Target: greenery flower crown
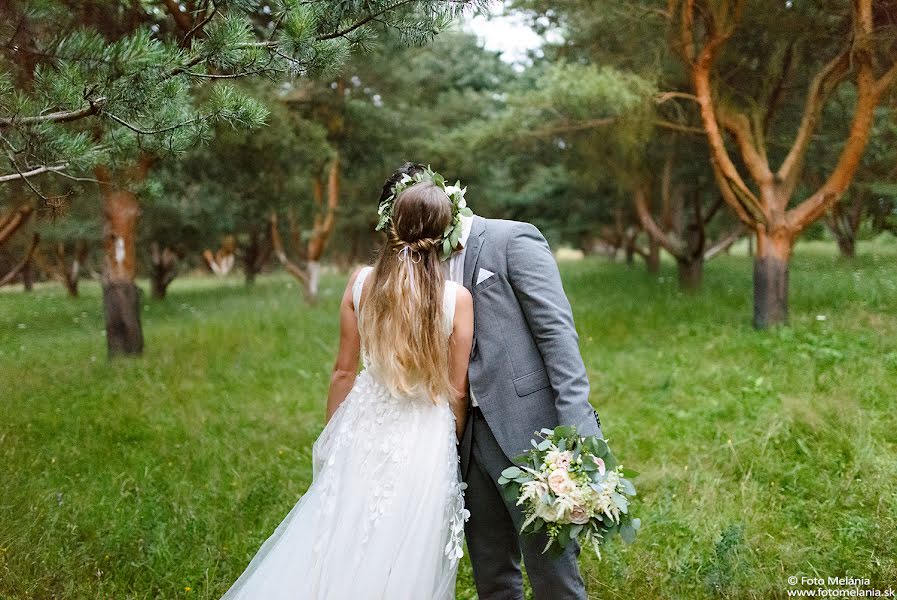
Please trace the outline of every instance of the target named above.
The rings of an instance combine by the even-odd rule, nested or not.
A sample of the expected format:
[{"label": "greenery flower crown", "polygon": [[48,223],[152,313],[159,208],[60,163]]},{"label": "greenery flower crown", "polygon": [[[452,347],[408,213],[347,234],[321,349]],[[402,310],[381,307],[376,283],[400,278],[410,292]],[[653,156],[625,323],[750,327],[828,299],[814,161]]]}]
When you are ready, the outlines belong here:
[{"label": "greenery flower crown", "polygon": [[440,253],[440,260],[446,261],[459,246],[462,233],[461,216],[468,217],[474,216],[471,210],[467,205],[464,196],[466,189],[461,187],[460,180],[453,185],[447,185],[443,176],[429,167],[413,176],[404,174],[402,178],[392,189],[392,194],[379,205],[378,212],[379,218],[376,230],[379,231],[385,229],[392,219],[393,203],[400,193],[417,183],[426,181],[432,183],[441,189],[452,202],[452,217],[451,221],[443,233]]}]

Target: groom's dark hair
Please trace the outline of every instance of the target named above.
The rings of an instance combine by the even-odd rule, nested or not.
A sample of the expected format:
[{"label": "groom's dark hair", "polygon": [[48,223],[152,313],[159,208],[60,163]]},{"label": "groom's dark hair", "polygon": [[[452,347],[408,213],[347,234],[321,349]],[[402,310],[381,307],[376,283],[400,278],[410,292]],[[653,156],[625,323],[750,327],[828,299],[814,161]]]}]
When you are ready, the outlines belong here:
[{"label": "groom's dark hair", "polygon": [[392,190],[398,182],[402,179],[403,175],[407,175],[411,177],[426,170],[426,166],[419,163],[405,162],[402,166],[395,170],[389,178],[384,183],[381,194],[378,200],[378,205],[388,198],[392,194]]}]

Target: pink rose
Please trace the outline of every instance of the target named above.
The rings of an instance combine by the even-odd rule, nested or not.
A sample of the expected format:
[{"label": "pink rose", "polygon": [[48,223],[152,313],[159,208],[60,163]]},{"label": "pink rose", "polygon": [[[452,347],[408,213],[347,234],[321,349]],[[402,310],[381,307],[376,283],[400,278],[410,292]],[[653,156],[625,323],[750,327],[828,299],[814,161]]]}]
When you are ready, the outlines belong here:
[{"label": "pink rose", "polygon": [[556,469],[550,473],[547,480],[550,488],[555,494],[566,494],[572,491],[574,486],[566,470],[562,469]]},{"label": "pink rose", "polygon": [[598,467],[599,475],[604,476],[606,472],[606,468],[605,463],[601,458],[597,457],[593,457],[594,462]]},{"label": "pink rose", "polygon": [[585,510],[580,506],[576,504],[570,512],[569,519],[571,523],[579,525],[583,525],[589,522],[589,517]]},{"label": "pink rose", "polygon": [[564,452],[559,454],[554,462],[556,468],[561,469],[568,470],[570,466],[572,459],[572,454],[569,452]]}]

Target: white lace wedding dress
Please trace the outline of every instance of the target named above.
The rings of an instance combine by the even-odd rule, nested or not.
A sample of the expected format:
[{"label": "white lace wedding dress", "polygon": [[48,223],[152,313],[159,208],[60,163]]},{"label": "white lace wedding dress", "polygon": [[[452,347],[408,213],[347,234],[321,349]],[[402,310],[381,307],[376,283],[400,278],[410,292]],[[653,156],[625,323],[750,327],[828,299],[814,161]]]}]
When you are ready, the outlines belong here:
[{"label": "white lace wedding dress", "polygon": [[[428,397],[396,397],[378,380],[365,360],[365,369],[359,374],[352,389],[313,446],[314,479],[311,486],[262,547],[222,600],[438,600],[454,598],[457,564],[462,552],[464,521],[466,517],[459,474],[453,414],[446,402],[433,403]],[[454,283],[447,282],[443,302],[446,336],[451,334],[456,292]],[[357,313],[364,278],[371,272],[370,266],[360,272],[352,292]]]}]

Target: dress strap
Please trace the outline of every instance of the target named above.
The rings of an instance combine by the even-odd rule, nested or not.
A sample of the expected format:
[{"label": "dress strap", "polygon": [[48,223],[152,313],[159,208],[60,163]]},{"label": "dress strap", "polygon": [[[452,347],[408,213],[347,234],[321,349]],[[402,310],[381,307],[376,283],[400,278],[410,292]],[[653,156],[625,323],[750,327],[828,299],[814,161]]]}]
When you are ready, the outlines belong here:
[{"label": "dress strap", "polygon": [[361,296],[365,279],[372,271],[374,267],[366,266],[359,271],[353,286],[353,303],[356,313],[359,309]]},{"label": "dress strap", "polygon": [[451,281],[446,281],[444,289],[443,310],[443,317],[447,336],[452,334],[453,329],[453,324],[457,294],[458,283]]}]

